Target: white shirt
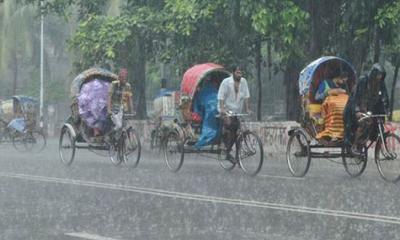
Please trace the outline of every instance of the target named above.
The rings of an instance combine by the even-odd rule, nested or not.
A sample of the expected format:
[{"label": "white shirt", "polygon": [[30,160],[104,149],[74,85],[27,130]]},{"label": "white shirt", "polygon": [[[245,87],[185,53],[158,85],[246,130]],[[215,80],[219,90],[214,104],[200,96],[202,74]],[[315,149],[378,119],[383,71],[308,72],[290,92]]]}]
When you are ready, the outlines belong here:
[{"label": "white shirt", "polygon": [[[248,87],[247,82],[245,78],[241,78],[238,91],[237,95],[235,92],[233,76],[232,78],[232,76],[223,80],[220,86],[218,93],[218,100],[224,102],[224,107],[226,111],[231,111],[235,113],[242,113],[243,109],[244,100],[249,98],[250,96]],[[218,111],[220,111],[220,105],[218,101]]]}]

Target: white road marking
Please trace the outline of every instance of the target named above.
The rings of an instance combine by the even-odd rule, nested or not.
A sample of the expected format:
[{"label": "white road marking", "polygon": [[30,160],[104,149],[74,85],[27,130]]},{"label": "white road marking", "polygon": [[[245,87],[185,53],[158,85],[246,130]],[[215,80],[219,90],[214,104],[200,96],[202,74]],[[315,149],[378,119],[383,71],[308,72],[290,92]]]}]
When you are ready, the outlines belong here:
[{"label": "white road marking", "polygon": [[286,176],[274,175],[269,175],[265,174],[263,175],[259,174],[258,176],[260,177],[269,178],[273,178],[284,179],[288,180],[303,181],[305,180],[305,178],[295,177]]},{"label": "white road marking", "polygon": [[81,232],[79,233],[65,233],[64,235],[76,238],[78,238],[90,240],[118,240],[114,238],[105,237],[93,234],[90,234],[85,232]]},{"label": "white road marking", "polygon": [[0,177],[3,177],[43,182],[64,184],[91,187],[103,189],[138,193],[177,199],[198,201],[233,205],[251,207],[270,209],[291,212],[303,213],[327,216],[338,217],[385,223],[395,224],[400,225],[400,217],[389,216],[374,214],[355,212],[317,208],[303,206],[264,202],[249,200],[228,198],[178,192],[169,191],[160,189],[156,189],[114,184],[68,179],[40,176],[0,172]]}]

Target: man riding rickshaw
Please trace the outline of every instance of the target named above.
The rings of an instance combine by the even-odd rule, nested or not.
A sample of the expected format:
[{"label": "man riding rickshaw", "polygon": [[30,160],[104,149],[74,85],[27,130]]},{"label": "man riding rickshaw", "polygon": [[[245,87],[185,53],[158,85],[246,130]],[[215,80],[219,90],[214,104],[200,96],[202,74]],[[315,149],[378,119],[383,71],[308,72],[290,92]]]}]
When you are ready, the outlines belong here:
[{"label": "man riding rickshaw", "polygon": [[[244,124],[240,124],[246,114],[241,113],[243,104],[248,101],[249,94],[246,80],[240,76],[240,68],[235,68],[233,76],[220,65],[212,63],[206,63],[193,66],[185,72],[181,85],[180,100],[181,119],[176,119],[176,128],[171,131],[166,139],[164,146],[164,157],[167,165],[170,170],[176,172],[181,168],[185,154],[192,153],[200,154],[212,157],[210,154],[216,154],[219,162],[222,167],[227,170],[232,170],[238,164],[249,175],[254,176],[260,171],[263,161],[263,147],[260,139],[257,134],[245,128]],[[236,134],[225,134],[224,128],[230,133]]]},{"label": "man riding rickshaw", "polygon": [[[378,133],[378,127],[372,120],[359,122],[359,120],[367,114],[389,114],[389,99],[384,80],[386,75],[385,69],[378,63],[375,63],[372,67],[368,75],[361,77],[352,93],[344,114],[345,118],[345,124],[346,128],[345,135],[345,143],[348,147],[348,150],[355,154],[360,154],[362,146],[365,145],[366,140],[376,140]],[[366,133],[365,129],[371,129],[370,136],[364,136]]]}]

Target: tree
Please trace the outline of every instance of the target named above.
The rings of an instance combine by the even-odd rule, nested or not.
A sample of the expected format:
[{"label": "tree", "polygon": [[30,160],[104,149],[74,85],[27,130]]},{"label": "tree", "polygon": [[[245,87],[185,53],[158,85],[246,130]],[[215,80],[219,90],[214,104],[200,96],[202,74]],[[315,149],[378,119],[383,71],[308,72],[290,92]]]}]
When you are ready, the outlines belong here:
[{"label": "tree", "polygon": [[400,1],[397,0],[390,3],[385,4],[382,8],[379,9],[377,14],[375,18],[377,25],[382,30],[379,32],[387,32],[386,36],[390,35],[390,39],[393,41],[387,41],[386,51],[388,54],[390,60],[394,67],[394,75],[391,87],[390,104],[389,103],[390,113],[390,120],[392,120],[392,115],[394,107],[395,90],[396,88],[399,71],[400,65],[400,28],[398,24],[400,21]]}]

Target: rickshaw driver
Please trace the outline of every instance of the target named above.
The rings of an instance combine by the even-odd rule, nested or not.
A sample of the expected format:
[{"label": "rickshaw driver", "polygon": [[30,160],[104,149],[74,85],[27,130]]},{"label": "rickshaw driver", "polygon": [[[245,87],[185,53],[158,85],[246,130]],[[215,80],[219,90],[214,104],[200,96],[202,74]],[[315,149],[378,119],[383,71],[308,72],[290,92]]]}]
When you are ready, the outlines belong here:
[{"label": "rickshaw driver", "polygon": [[122,107],[123,113],[133,113],[134,111],[133,107],[132,98],[131,85],[127,81],[128,72],[126,68],[121,68],[119,72],[118,80],[112,82],[110,86],[109,91],[107,105],[107,112],[110,116],[114,113],[118,113]]},{"label": "rickshaw driver", "polygon": [[227,157],[235,141],[237,131],[240,127],[240,123],[237,117],[232,117],[226,116],[228,112],[238,113],[242,113],[244,104],[246,114],[251,112],[249,105],[249,101],[250,95],[246,79],[242,77],[241,67],[237,65],[234,65],[231,70],[232,70],[232,75],[222,81],[218,93],[218,109],[221,115],[223,115],[223,130],[222,135],[225,146],[228,154],[227,153]]},{"label": "rickshaw driver", "polygon": [[364,139],[368,136],[364,136],[365,130],[372,128],[370,138],[372,139],[376,138],[378,131],[377,127],[373,123],[373,121],[364,121],[360,123],[358,121],[365,113],[370,112],[373,114],[384,114],[389,112],[388,109],[389,100],[384,80],[386,75],[385,69],[380,64],[376,63],[372,67],[368,75],[361,77],[352,93],[344,111],[345,131],[345,143],[349,152],[358,156],[361,153],[362,147],[368,139]]}]

